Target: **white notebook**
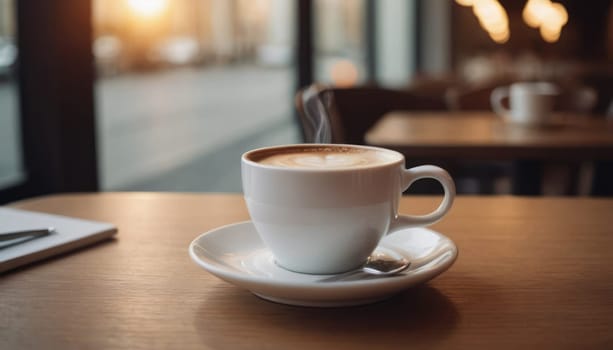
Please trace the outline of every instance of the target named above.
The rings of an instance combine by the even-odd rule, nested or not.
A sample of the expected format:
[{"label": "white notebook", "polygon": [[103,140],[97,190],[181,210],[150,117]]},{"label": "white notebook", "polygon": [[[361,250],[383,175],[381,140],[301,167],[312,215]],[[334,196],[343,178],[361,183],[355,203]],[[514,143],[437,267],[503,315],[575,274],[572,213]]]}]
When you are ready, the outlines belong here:
[{"label": "white notebook", "polygon": [[94,243],[111,237],[117,233],[117,228],[112,224],[43,213],[10,208],[0,207],[0,233],[36,229],[54,228],[54,232],[45,236],[20,242],[16,240],[9,242],[0,242],[0,273],[27,264]]}]

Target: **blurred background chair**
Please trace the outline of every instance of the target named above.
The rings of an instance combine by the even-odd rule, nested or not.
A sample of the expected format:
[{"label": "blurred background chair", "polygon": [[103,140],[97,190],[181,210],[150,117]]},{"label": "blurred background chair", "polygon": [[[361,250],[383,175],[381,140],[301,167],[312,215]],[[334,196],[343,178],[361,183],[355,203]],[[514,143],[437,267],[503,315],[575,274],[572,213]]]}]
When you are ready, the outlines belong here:
[{"label": "blurred background chair", "polygon": [[476,84],[451,86],[444,92],[444,97],[447,107],[451,110],[458,110],[467,111],[472,110],[491,111],[490,97],[493,90],[497,88],[497,87],[510,85],[513,81],[508,79],[500,79]]},{"label": "blurred background chair", "polygon": [[579,84],[574,84],[569,86],[561,85],[561,92],[556,101],[556,110],[563,112],[571,112],[585,114],[592,114],[594,111],[598,101],[598,95],[596,90],[590,86]]},{"label": "blurred background chair", "polygon": [[[386,113],[396,110],[445,110],[446,106],[443,100],[432,96],[419,95],[409,90],[395,90],[378,87],[372,87],[368,86],[345,88],[327,87],[319,84],[314,84],[299,91],[295,99],[305,142],[319,142],[314,138],[317,128],[316,122],[328,123],[331,128],[331,138],[329,142],[338,143],[365,144],[364,135]],[[310,116],[309,112],[327,114],[328,120],[313,120],[320,119],[316,116]],[[323,103],[324,110],[318,110],[318,104]]]}]

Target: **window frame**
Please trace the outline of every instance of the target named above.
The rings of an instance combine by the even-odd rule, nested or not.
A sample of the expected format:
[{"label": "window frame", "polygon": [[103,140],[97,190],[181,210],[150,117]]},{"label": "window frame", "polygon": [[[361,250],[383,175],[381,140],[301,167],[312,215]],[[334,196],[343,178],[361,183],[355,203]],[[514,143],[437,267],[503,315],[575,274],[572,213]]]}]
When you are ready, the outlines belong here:
[{"label": "window frame", "polygon": [[91,47],[92,35],[92,5],[90,1],[69,2],[58,0],[41,1],[33,0],[15,0],[16,36],[18,59],[16,73],[19,96],[19,114],[23,169],[26,177],[23,182],[0,190],[0,204],[29,197],[61,192],[98,191],[98,181],[94,102],[94,67]]}]

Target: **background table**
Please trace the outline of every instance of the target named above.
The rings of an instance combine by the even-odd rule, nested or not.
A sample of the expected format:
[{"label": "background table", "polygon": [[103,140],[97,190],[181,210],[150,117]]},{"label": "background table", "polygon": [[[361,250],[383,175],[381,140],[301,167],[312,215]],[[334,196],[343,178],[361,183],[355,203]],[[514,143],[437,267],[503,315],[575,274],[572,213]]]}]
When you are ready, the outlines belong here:
[{"label": "background table", "polygon": [[[453,239],[459,247],[459,258],[451,269],[426,285],[408,290],[384,302],[352,308],[322,309],[286,306],[264,301],[243,290],[218,279],[196,266],[187,255],[188,245],[198,234],[222,225],[249,219],[242,199],[239,195],[135,193],[105,193],[49,196],[16,203],[14,207],[113,222],[120,228],[116,239],[7,273],[0,277],[0,349],[40,348],[49,349],[223,348],[311,349],[436,348],[446,349],[517,348],[613,348],[613,266],[611,262],[613,200],[583,199],[541,199],[506,197],[460,197],[448,216],[432,228]],[[433,197],[404,197],[401,202],[401,212],[428,212],[440,199]]]},{"label": "background table", "polygon": [[520,169],[514,192],[520,194],[538,194],[539,188],[534,184],[540,182],[542,161],[559,161],[569,163],[592,162],[598,160],[613,160],[613,121],[604,119],[570,114],[558,115],[550,127],[524,127],[505,123],[495,114],[487,112],[412,112],[400,111],[387,114],[368,132],[365,138],[369,144],[398,150],[410,159],[421,159],[506,160],[519,161]]},{"label": "background table", "polygon": [[578,160],[613,159],[613,122],[603,118],[597,118],[575,115],[558,115],[552,126],[544,127],[525,127],[504,123],[500,117],[488,112],[399,112],[388,113],[366,134],[366,141],[371,144],[385,146],[397,149],[410,156],[421,157],[468,158],[479,159],[539,159]]}]

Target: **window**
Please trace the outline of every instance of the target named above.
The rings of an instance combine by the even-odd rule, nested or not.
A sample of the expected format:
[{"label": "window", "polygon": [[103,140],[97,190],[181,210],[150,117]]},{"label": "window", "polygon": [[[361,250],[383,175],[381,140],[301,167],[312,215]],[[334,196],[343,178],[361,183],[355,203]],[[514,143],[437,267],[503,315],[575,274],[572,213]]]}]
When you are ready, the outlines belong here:
[{"label": "window", "polygon": [[93,0],[94,37],[93,42],[98,78],[96,82],[98,147],[101,190],[204,191],[240,191],[240,155],[249,149],[269,145],[299,142],[299,133],[294,118],[293,94],[295,90],[294,73],[294,2],[283,0],[234,1],[168,0]]},{"label": "window", "polygon": [[17,49],[15,31],[15,8],[14,0],[0,0],[0,189],[5,189],[16,185],[25,181],[25,177],[22,160],[21,138],[16,77]]},{"label": "window", "polygon": [[318,82],[340,86],[349,86],[364,82],[368,79],[367,64],[367,44],[365,35],[367,26],[366,19],[366,0],[315,0],[314,23],[315,34],[314,39],[315,43],[314,48],[315,78]]},{"label": "window", "polygon": [[401,43],[412,33],[400,33],[412,25],[381,27],[378,16],[390,11],[398,13],[394,23],[401,23],[411,16],[410,11],[397,11],[405,0],[115,0],[67,1],[0,0],[0,203],[26,197],[59,192],[110,190],[191,191],[240,191],[240,155],[247,150],[261,146],[300,142],[301,138],[293,104],[296,88],[315,81],[339,84],[367,83],[388,75],[400,81],[411,63],[402,58],[392,62],[385,48],[399,46],[403,56],[414,48]]}]

